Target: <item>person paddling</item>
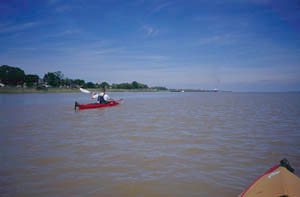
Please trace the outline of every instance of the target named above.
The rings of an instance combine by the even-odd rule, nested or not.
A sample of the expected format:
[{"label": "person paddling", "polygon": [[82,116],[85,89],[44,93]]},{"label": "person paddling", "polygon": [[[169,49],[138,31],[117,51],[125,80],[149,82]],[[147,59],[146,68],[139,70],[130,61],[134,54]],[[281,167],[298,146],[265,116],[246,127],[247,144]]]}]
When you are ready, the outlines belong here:
[{"label": "person paddling", "polygon": [[91,98],[94,99],[92,98],[97,98],[97,103],[104,104],[106,104],[112,101],[113,101],[105,92],[105,88],[102,88],[100,93],[98,94],[94,92],[92,92]]}]

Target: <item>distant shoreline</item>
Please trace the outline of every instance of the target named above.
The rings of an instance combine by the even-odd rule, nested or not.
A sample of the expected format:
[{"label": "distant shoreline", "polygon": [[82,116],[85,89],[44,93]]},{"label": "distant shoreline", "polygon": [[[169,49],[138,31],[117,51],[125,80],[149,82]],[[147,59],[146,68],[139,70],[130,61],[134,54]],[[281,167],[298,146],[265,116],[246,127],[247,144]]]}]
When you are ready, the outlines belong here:
[{"label": "distant shoreline", "polygon": [[[14,94],[21,93],[19,94],[30,93],[75,93],[80,92],[79,88],[51,88],[43,89],[39,90],[35,88],[26,88],[8,87],[4,87],[0,88],[0,94]],[[107,89],[107,92],[182,92],[180,91],[184,90],[184,92],[216,92],[218,91],[210,90],[202,90],[184,89],[176,89],[164,90],[160,90],[148,88],[149,89]],[[99,88],[96,88],[92,89],[88,89],[88,90],[96,92],[101,90]]]},{"label": "distant shoreline", "polygon": [[[10,87],[8,88],[0,88],[0,93],[4,94],[27,93],[76,93],[80,92],[79,88],[51,88],[43,89],[39,90],[35,88],[18,88]],[[162,91],[161,91],[153,89],[107,89],[107,92],[164,92]],[[96,89],[88,89],[88,90],[96,92],[101,90],[98,88],[94,88]]]}]

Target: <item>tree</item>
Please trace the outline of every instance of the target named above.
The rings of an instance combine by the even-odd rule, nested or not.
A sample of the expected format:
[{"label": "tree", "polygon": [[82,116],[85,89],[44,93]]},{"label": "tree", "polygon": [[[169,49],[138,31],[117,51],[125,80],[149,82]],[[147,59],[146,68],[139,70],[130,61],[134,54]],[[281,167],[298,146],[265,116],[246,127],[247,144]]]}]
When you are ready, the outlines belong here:
[{"label": "tree", "polygon": [[37,85],[39,80],[39,76],[34,74],[28,74],[30,75],[25,75],[24,81],[26,84],[26,86],[31,87],[35,85],[35,86]]},{"label": "tree", "polygon": [[84,87],[87,88],[95,88],[95,84],[93,82],[89,82],[87,83],[86,83]]},{"label": "tree", "polygon": [[149,87],[147,85],[140,83],[139,83],[135,81],[133,81],[131,85],[132,85],[132,88],[137,89],[146,89]]},{"label": "tree", "polygon": [[58,77],[56,78],[59,78],[61,80],[65,79],[64,78],[64,76],[62,72],[61,71],[57,71],[53,73]]},{"label": "tree", "polygon": [[25,76],[25,74],[23,70],[17,67],[13,67],[6,65],[2,65],[0,68],[0,80],[3,84],[10,85],[23,85]]},{"label": "tree", "polygon": [[109,88],[110,86],[107,82],[103,82],[98,86],[101,88]]},{"label": "tree", "polygon": [[111,86],[112,89],[117,89],[117,84],[114,84],[114,82]]},{"label": "tree", "polygon": [[139,83],[135,81],[131,82],[133,83],[124,83],[116,84],[112,84],[112,89],[147,89],[148,87],[147,85]]},{"label": "tree", "polygon": [[132,84],[131,84],[133,89],[138,89],[139,87],[139,83],[135,81],[133,81]]},{"label": "tree", "polygon": [[127,83],[120,83],[122,84],[117,84],[117,88],[120,89],[132,89],[133,88],[131,84]]},{"label": "tree", "polygon": [[49,73],[45,74],[43,78],[44,82],[45,82],[49,85],[55,87],[59,86],[60,82],[59,78],[57,78],[57,77],[54,73],[48,72]]},{"label": "tree", "polygon": [[73,82],[73,84],[78,86],[83,87],[85,85],[85,81],[80,79],[75,79]]},{"label": "tree", "polygon": [[53,87],[57,87],[61,85],[62,84],[63,76],[62,72],[60,71],[58,71],[53,73],[49,72],[43,76],[45,77],[42,79],[49,85]]},{"label": "tree", "polygon": [[138,88],[143,89],[148,89],[148,86],[146,84],[138,83]]},{"label": "tree", "polygon": [[161,90],[168,90],[166,87],[158,86],[154,87],[152,87],[152,89]]},{"label": "tree", "polygon": [[68,87],[72,86],[73,82],[73,80],[68,78],[61,80],[63,81],[63,85],[70,86]]}]

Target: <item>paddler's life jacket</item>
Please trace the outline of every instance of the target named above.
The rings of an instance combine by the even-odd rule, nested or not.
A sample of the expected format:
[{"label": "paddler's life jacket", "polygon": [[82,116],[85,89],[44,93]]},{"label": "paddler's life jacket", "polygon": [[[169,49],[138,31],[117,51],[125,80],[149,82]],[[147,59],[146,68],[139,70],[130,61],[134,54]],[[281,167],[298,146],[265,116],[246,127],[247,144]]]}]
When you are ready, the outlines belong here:
[{"label": "paddler's life jacket", "polygon": [[109,102],[105,101],[104,97],[105,95],[106,94],[100,95],[99,93],[98,99],[97,97],[97,101],[101,104],[106,104]]}]

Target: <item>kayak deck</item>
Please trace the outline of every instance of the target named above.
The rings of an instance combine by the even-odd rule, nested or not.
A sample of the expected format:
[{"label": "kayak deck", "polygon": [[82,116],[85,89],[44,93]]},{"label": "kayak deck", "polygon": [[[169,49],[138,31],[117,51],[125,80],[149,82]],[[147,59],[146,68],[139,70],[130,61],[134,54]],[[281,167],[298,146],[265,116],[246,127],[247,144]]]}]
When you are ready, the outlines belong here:
[{"label": "kayak deck", "polygon": [[257,178],[253,183],[248,186],[246,190],[239,195],[239,197],[267,197],[271,196],[286,197],[293,197],[300,196],[300,179],[294,174],[294,170],[286,159],[283,159],[280,163],[280,165],[276,165]]},{"label": "kayak deck", "polygon": [[79,103],[75,102],[75,111],[77,108],[77,106],[79,110],[90,109],[101,108],[106,107],[110,107],[115,106],[119,104],[124,100],[122,99],[118,100],[120,101],[113,101],[106,104],[95,103],[85,104],[77,104]]}]

